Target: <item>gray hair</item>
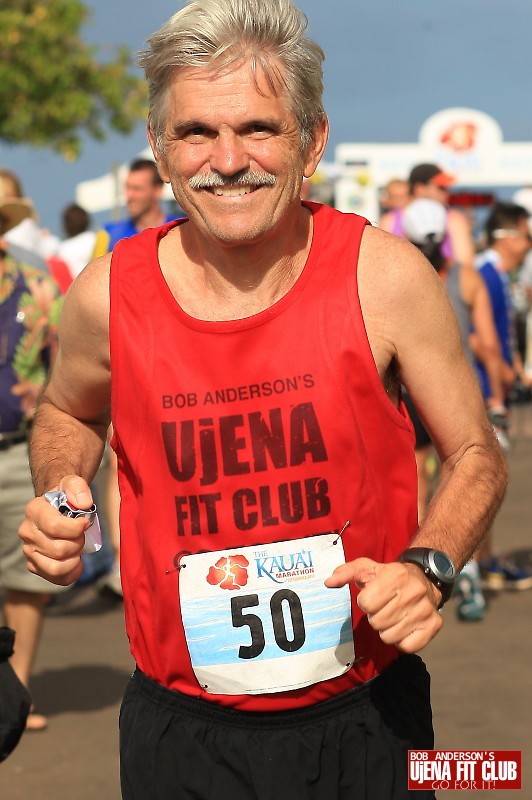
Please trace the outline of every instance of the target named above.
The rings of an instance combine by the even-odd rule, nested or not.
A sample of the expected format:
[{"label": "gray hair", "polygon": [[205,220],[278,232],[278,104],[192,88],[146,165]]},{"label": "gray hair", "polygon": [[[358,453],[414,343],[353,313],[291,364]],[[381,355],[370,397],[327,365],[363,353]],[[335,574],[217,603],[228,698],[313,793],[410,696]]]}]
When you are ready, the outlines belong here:
[{"label": "gray hair", "polygon": [[[292,112],[297,120],[303,149],[311,142],[314,130],[325,114],[322,103],[323,81],[322,62],[325,56],[319,45],[304,36],[308,18],[289,0],[188,0],[187,5],[168,20],[163,27],[148,39],[149,48],[139,53],[139,64],[144,70],[149,89],[149,126],[159,152],[164,153],[164,136],[167,108],[167,91],[176,68],[208,66],[222,71],[242,59],[248,60],[255,76],[259,66],[263,70],[270,89],[277,94],[279,83],[284,86]],[[278,62],[284,67],[284,75],[280,73]]]}]

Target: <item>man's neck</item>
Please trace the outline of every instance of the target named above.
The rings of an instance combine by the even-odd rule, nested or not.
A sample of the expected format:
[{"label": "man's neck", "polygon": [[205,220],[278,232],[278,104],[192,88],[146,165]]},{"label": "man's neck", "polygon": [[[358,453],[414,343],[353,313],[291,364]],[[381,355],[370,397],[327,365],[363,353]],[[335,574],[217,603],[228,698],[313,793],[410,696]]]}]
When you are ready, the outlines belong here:
[{"label": "man's neck", "polygon": [[141,232],[147,228],[157,227],[163,224],[167,217],[158,205],[156,208],[152,209],[136,218],[132,218],[133,223],[137,231]]},{"label": "man's neck", "polygon": [[269,238],[267,247],[262,241],[248,246],[216,247],[207,242],[187,222],[177,228],[161,241],[160,251],[160,263],[167,282],[177,301],[186,313],[199,319],[222,321],[243,318],[254,315],[270,307],[290,290],[304,269],[311,248],[313,227],[310,213],[305,212],[292,234]]}]

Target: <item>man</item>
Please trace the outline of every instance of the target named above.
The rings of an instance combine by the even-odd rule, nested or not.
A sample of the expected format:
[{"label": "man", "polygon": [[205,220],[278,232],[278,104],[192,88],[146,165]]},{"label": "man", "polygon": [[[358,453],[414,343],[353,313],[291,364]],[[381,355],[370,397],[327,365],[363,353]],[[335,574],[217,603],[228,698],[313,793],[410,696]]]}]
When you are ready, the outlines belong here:
[{"label": "man", "polygon": [[[523,262],[531,244],[531,239],[528,223],[528,213],[525,208],[511,203],[497,203],[486,221],[485,229],[487,238],[488,248],[477,260],[477,267],[488,289],[503,358],[507,368],[506,381],[508,388],[521,370],[521,365],[516,362],[516,353],[513,306],[511,296],[509,274],[517,270]],[[483,366],[479,365],[484,393],[489,391],[487,376]]]},{"label": "man", "polygon": [[[527,383],[522,362],[517,353],[514,316],[510,284],[510,273],[514,272],[521,266],[531,246],[531,237],[528,223],[529,213],[524,207],[511,203],[496,203],[487,219],[485,226],[488,249],[478,257],[477,267],[489,292],[493,316],[501,350],[504,370],[503,377],[505,386],[508,391],[517,378]],[[490,537],[485,541],[480,554],[480,567],[488,587],[495,590],[506,589],[532,589],[532,575],[526,570],[507,561],[496,558],[492,553]],[[479,361],[478,366],[484,396],[489,395],[489,378],[484,364]]]},{"label": "man", "polygon": [[163,183],[155,163],[148,159],[137,159],[131,163],[125,184],[125,196],[128,218],[106,224],[102,230],[98,231],[94,254],[94,258],[112,251],[116,243],[123,238],[130,237],[149,227],[155,227],[175,219],[175,215],[166,215],[161,206]]},{"label": "man", "polygon": [[[366,225],[361,218],[300,201],[301,182],[312,175],[325,149],[329,125],[321,104],[323,51],[304,37],[306,19],[289,0],[198,1],[187,4],[152,39],[141,60],[150,86],[149,136],[160,171],[189,217],[119,244],[112,255],[85,269],[69,294],[62,322],[60,362],[42,399],[33,441],[33,470],[38,495],[61,484],[73,504],[85,509],[91,501],[87,485],[100,458],[108,422],[112,371],[114,444],[118,455],[121,497],[122,575],[128,632],[138,668],[124,702],[121,719],[122,797],[278,798],[280,776],[288,776],[291,797],[353,797],[362,785],[369,797],[407,797],[406,749],[413,743],[428,748],[432,740],[426,673],[416,653],[442,626],[438,607],[451,588],[452,559],[459,568],[471,554],[504,494],[506,470],[437,275],[413,246]],[[79,575],[84,522],[59,517],[40,495],[30,506],[20,531],[30,570],[66,584]],[[443,461],[443,486],[421,528],[416,532],[416,480],[411,427],[399,397],[399,375],[420,404]],[[443,400],[434,376],[444,372],[450,388]],[[418,560],[442,559],[428,574]],[[409,546],[447,551],[444,555],[408,550]],[[88,332],[80,344],[77,326]]]},{"label": "man", "polygon": [[[14,259],[8,252],[8,244],[2,236],[32,213],[32,207],[18,197],[0,198],[0,517],[0,586],[3,591],[3,613],[6,625],[16,632],[16,647],[10,663],[20,681],[28,688],[43,625],[44,609],[52,593],[60,588],[27,571],[17,532],[26,504],[34,496],[28,461],[27,436],[37,395],[44,380],[54,347],[60,306],[59,291],[49,274]],[[27,730],[41,730],[47,726],[47,718],[32,711],[26,721]]]},{"label": "man", "polygon": [[[474,256],[474,247],[470,228],[467,220],[461,212],[447,207],[449,199],[449,190],[454,182],[454,177],[444,172],[435,164],[423,163],[412,168],[408,179],[410,199],[431,199],[444,205],[447,210],[447,230],[443,245],[443,252],[446,257],[453,259],[466,266],[473,266]],[[404,236],[402,220],[404,209],[396,209],[384,215],[379,224],[385,230],[399,236]]]},{"label": "man", "polygon": [[389,180],[382,190],[380,196],[380,205],[392,216],[394,211],[403,209],[407,206],[411,199],[409,189],[409,185],[407,181],[399,178],[394,178]]}]

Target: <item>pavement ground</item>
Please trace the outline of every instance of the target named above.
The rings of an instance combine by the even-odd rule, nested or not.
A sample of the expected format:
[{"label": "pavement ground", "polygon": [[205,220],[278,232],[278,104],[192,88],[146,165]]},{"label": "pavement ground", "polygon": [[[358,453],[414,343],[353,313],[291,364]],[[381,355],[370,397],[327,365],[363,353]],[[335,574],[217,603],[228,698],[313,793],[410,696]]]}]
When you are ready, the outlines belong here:
[{"label": "pavement ground", "polygon": [[[36,710],[50,717],[47,731],[26,733],[12,755],[0,766],[0,800],[119,800],[118,755],[118,715],[120,700],[133,667],[124,631],[122,602],[101,596],[93,585],[75,589],[60,597],[48,612],[32,686]],[[487,616],[481,623],[463,623],[456,620],[454,600],[449,602],[443,612],[445,624],[439,636],[422,652],[431,674],[437,749],[523,750],[523,787],[521,791],[475,791],[474,799],[513,800],[517,797],[532,798],[532,679],[532,591],[502,592],[490,598]],[[532,405],[515,407],[511,432],[512,448],[509,457],[511,476],[509,491],[495,527],[494,551],[513,554],[532,567]],[[440,800],[458,792],[438,792]]]}]

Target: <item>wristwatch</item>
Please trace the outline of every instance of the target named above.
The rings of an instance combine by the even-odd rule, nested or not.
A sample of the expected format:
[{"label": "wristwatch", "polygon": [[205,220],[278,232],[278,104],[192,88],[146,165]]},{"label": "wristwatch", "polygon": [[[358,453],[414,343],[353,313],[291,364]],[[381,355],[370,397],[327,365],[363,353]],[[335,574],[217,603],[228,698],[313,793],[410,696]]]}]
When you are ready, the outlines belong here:
[{"label": "wristwatch", "polygon": [[451,597],[457,575],[455,566],[449,556],[442,551],[428,548],[418,547],[406,549],[397,559],[400,563],[412,563],[420,567],[429,580],[441,591],[442,598],[438,609],[441,609],[445,602]]}]

